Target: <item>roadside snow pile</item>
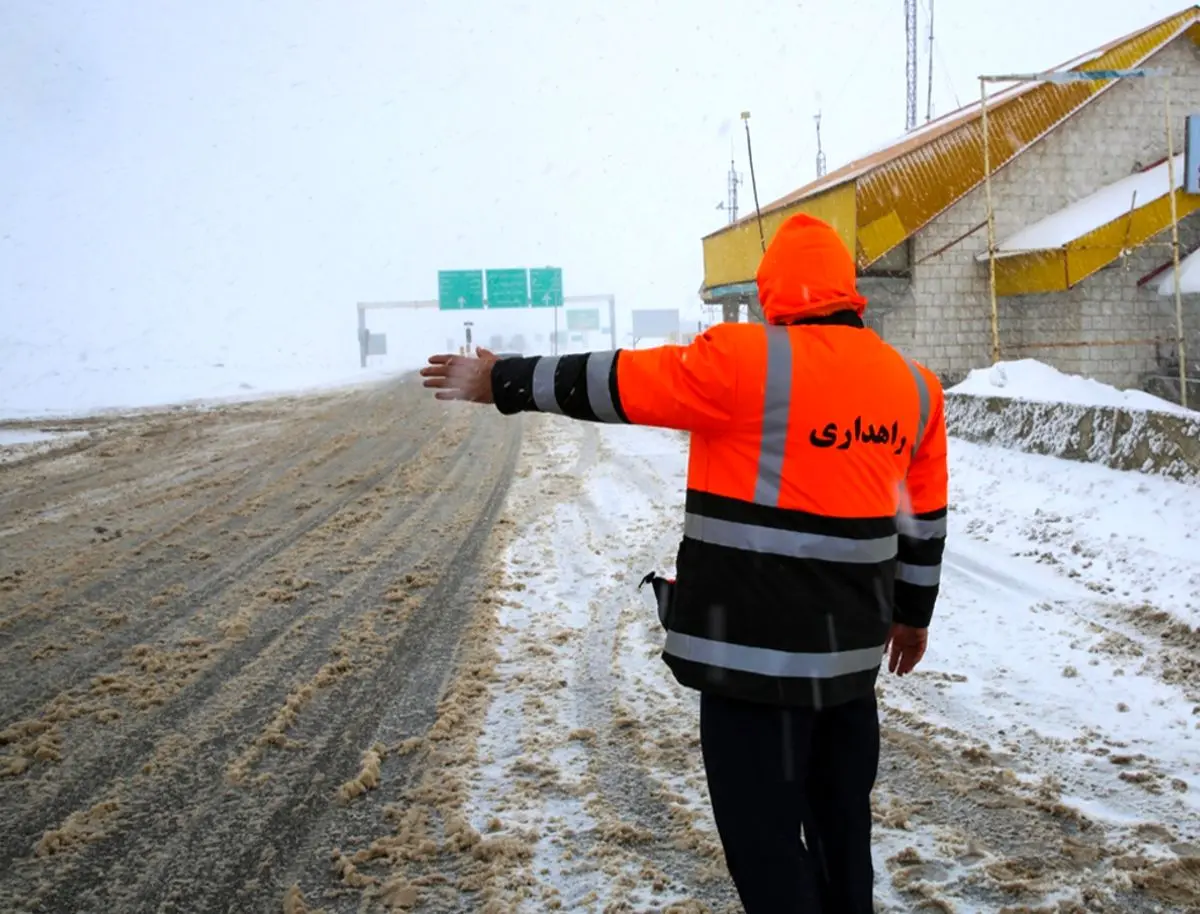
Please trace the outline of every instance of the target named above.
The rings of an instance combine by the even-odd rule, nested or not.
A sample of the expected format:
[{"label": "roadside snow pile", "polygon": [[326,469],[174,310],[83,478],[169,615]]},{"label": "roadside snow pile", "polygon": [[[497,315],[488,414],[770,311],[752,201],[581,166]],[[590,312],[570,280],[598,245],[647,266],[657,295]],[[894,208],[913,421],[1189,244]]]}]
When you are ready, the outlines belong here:
[{"label": "roadside snow pile", "polygon": [[946,400],[947,421],[950,434],[965,440],[1084,462],[1099,463],[1114,469],[1139,471],[1200,483],[1200,414],[1139,391],[1123,391],[1089,379],[1065,374],[1034,360],[1021,360],[974,371],[963,383],[949,390]]},{"label": "roadside snow pile", "polygon": [[1129,410],[1148,410],[1171,413],[1199,419],[1200,414],[1139,390],[1122,390],[1089,378],[1064,373],[1033,358],[999,363],[991,367],[973,370],[963,382],[949,389],[948,393],[985,397],[996,397],[1037,402],[1067,404],[1094,407],[1111,407]]}]

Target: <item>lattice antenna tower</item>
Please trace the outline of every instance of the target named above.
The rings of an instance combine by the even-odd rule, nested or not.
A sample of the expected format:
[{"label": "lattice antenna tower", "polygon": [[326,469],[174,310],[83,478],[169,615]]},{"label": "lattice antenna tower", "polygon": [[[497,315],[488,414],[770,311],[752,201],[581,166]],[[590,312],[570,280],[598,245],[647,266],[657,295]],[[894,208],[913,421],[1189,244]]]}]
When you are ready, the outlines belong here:
[{"label": "lattice antenna tower", "polygon": [[727,211],[729,224],[736,223],[738,216],[738,189],[744,180],[743,175],[737,171],[734,156],[733,141],[731,138],[731,150],[730,169],[727,176],[727,200],[717,205],[717,209]]},{"label": "lattice antenna tower", "polygon": [[904,0],[906,47],[906,130],[915,129],[917,118],[917,89],[918,85],[917,66],[917,0]]},{"label": "lattice antenna tower", "polygon": [[928,35],[927,70],[927,92],[926,123],[933,118],[933,59],[935,47],[934,42],[934,0],[927,0],[927,12],[929,19]]},{"label": "lattice antenna tower", "polygon": [[816,174],[817,178],[825,177],[826,171],[826,158],[823,150],[821,136],[821,113],[819,110],[814,117],[816,133],[817,152],[816,153]]}]

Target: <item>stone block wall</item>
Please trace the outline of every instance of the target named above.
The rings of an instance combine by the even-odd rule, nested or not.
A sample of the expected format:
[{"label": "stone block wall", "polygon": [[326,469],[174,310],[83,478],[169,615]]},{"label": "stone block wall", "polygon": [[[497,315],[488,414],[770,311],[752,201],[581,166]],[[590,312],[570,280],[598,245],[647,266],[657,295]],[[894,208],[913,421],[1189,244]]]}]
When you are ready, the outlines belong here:
[{"label": "stone block wall", "polygon": [[964,440],[1077,461],[1099,463],[1112,468],[1164,476],[1200,486],[1200,419],[1185,415],[1058,403],[1040,403],[1007,398],[949,394],[945,400],[948,433]]}]

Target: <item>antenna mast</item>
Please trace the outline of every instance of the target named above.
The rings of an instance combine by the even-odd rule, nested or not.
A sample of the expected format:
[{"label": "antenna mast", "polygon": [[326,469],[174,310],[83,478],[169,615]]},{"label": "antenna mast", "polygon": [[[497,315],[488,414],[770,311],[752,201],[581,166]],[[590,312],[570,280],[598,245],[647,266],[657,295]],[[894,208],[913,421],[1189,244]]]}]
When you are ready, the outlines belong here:
[{"label": "antenna mast", "polygon": [[749,124],[750,111],[742,111],[741,118],[745,126],[748,160],[750,170],[755,207],[761,250],[765,255],[766,249],[765,236],[761,211],[759,203],[751,143]]},{"label": "antenna mast", "polygon": [[826,175],[826,158],[822,147],[820,127],[821,125],[821,113],[819,110],[814,117],[816,129],[817,152],[816,155],[816,173],[817,179]]},{"label": "antenna mast", "polygon": [[731,152],[730,169],[728,176],[728,199],[727,204],[729,220],[731,224],[737,221],[738,215],[738,188],[742,181],[742,176],[736,171],[735,162]]},{"label": "antenna mast", "polygon": [[727,210],[729,224],[736,223],[738,216],[738,187],[745,182],[743,176],[736,169],[733,148],[733,141],[731,137],[731,150],[730,169],[727,176],[727,201],[717,204],[717,209]]},{"label": "antenna mast", "polygon": [[927,10],[929,17],[927,68],[927,101],[926,122],[930,121],[933,116],[933,66],[934,44],[934,0],[928,0],[928,6]]},{"label": "antenna mast", "polygon": [[912,130],[916,127],[917,112],[917,0],[904,0],[906,45],[906,130]]}]

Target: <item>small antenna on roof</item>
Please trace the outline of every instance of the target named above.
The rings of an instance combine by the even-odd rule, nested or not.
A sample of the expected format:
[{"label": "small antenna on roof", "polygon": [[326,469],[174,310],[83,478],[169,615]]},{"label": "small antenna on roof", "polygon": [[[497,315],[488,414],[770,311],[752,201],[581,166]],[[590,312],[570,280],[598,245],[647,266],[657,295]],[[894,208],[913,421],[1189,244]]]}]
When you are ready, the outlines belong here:
[{"label": "small antenna on roof", "polygon": [[766,253],[766,246],[761,211],[757,192],[756,179],[753,160],[749,125],[750,111],[743,111],[740,116],[745,125],[749,167],[751,175],[756,214],[762,252]]},{"label": "small antenna on roof", "polygon": [[927,9],[929,21],[927,67],[927,90],[926,123],[933,119],[933,67],[935,46],[934,29],[934,0],[928,0]]},{"label": "small antenna on roof", "polygon": [[819,110],[814,117],[816,129],[816,140],[817,144],[816,163],[816,174],[817,178],[825,177],[826,171],[826,158],[822,148],[821,133],[821,121],[822,115]]},{"label": "small antenna on roof", "polygon": [[734,140],[731,135],[730,140],[731,151],[730,156],[730,168],[727,178],[727,201],[717,204],[717,210],[726,210],[728,214],[728,222],[732,225],[738,221],[738,187],[744,183],[742,175],[736,169],[734,145]]}]

